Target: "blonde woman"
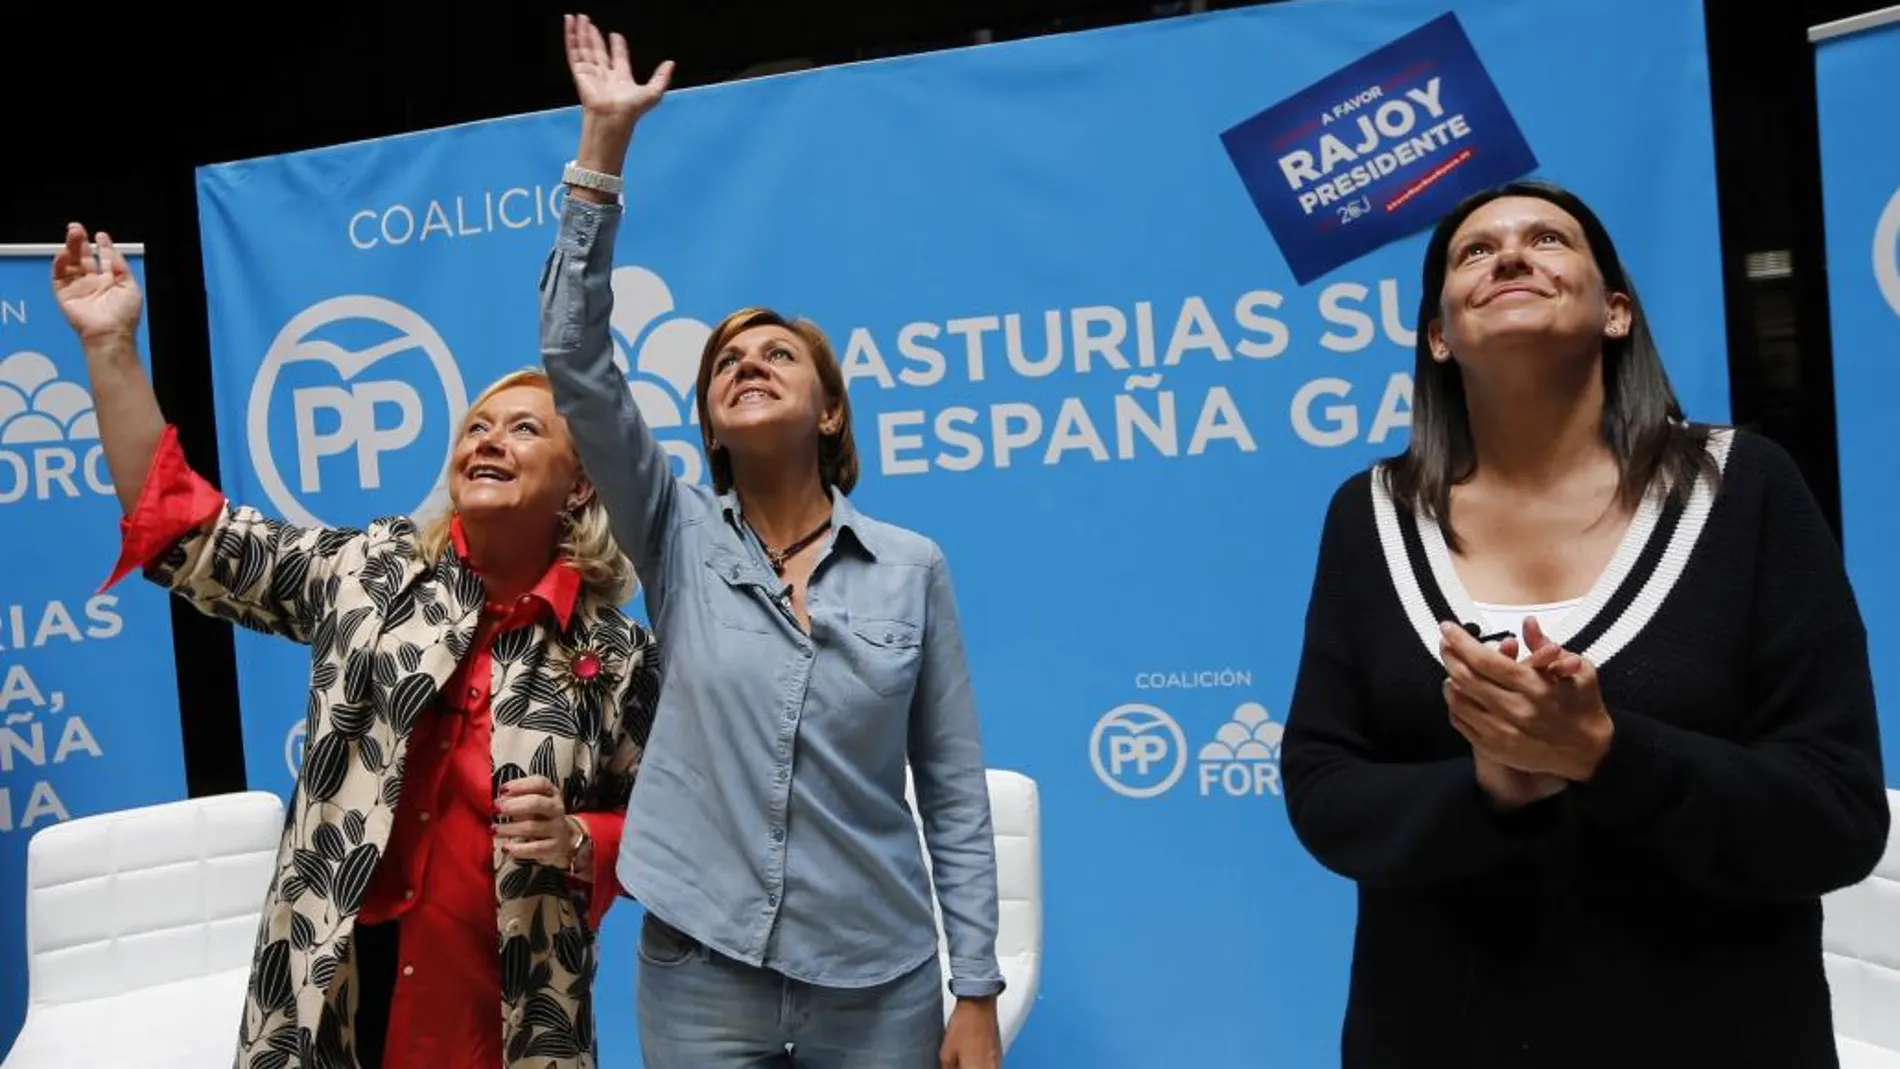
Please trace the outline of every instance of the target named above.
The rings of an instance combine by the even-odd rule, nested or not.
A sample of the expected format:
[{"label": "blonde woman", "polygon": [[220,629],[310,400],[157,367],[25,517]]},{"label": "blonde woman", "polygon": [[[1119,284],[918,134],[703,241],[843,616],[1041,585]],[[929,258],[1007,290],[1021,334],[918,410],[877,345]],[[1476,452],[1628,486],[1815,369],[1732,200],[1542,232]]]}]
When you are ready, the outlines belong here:
[{"label": "blonde woman", "polygon": [[133,344],[142,296],[109,238],[71,223],[52,272],[56,300],[83,342],[105,453],[126,518],[118,579],[135,567],[208,614],[312,647],[306,750],[263,912],[237,1047],[238,1069],[502,1067],[589,1069],[595,1064],[592,997],[596,929],[616,893],[612,872],[623,814],[654,713],[660,665],[649,634],[618,611],[634,580],[539,371],[514,372],[486,389],[463,417],[447,474],[451,511],[424,526],[406,517],[379,519],[360,530],[293,526],[231,502],[191,470],[160,410]]}]

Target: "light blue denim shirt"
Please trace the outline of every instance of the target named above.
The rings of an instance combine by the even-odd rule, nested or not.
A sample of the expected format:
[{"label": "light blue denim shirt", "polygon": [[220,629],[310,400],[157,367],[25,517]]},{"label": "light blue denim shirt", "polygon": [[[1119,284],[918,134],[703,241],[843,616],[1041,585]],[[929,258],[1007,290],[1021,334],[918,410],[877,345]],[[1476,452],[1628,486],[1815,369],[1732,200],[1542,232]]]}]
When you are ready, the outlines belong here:
[{"label": "light blue denim shirt", "polygon": [[797,625],[762,547],[740,518],[737,496],[676,479],[613,363],[609,324],[613,249],[622,209],[569,198],[541,283],[543,355],[557,403],[612,520],[614,535],[637,568],[665,667],[659,709],[630,803],[616,872],[622,885],[654,915],[731,958],[814,984],[861,988],[898,978],[938,953],[930,877],[904,787],[908,760],[943,918],[953,995],[983,997],[1004,987],[995,952],[998,907],[992,823],[974,698],[946,560],[931,539],[862,515],[833,488],[833,532],[806,588],[811,634]]}]

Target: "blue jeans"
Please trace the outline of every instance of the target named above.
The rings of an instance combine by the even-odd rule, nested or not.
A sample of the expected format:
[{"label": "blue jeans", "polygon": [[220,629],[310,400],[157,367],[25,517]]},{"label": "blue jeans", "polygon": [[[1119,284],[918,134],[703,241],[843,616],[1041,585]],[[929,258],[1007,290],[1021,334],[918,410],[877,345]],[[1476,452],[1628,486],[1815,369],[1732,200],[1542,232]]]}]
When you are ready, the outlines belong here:
[{"label": "blue jeans", "polygon": [[637,1003],[642,1055],[646,1069],[889,1069],[936,1069],[944,1032],[945,1007],[939,961],[934,957],[908,974],[881,985],[860,989],[820,987],[737,962],[713,951],[649,914],[644,920],[638,943]]}]

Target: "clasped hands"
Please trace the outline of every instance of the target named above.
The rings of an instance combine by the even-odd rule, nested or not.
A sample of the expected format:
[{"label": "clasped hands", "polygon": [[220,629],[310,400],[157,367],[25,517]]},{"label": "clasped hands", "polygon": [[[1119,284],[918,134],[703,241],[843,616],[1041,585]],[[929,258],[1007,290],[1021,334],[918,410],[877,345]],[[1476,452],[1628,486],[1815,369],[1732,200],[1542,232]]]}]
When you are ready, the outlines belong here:
[{"label": "clasped hands", "polygon": [[1480,788],[1501,808],[1515,809],[1560,793],[1569,783],[1589,781],[1608,750],[1614,728],[1600,694],[1595,666],[1586,659],[1548,640],[1534,618],[1525,620],[1523,644],[1532,654],[1521,662],[1519,639],[1505,638],[1493,649],[1454,623],[1441,624],[1441,651],[1448,675],[1443,688],[1452,726],[1472,745]]}]

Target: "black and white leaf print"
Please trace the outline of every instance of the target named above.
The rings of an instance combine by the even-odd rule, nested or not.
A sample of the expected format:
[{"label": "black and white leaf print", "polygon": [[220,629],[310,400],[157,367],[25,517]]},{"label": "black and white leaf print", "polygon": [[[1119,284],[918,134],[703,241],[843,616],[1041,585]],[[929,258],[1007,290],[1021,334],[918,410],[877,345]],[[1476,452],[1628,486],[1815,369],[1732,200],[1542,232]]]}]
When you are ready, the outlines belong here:
[{"label": "black and white leaf print", "polygon": [[544,738],[531,757],[530,774],[544,777],[552,784],[559,784],[561,780],[560,772],[555,760],[554,741],[552,737]]},{"label": "black and white leaf print", "polygon": [[552,985],[552,965],[547,959],[542,959],[531,969],[526,990],[533,991],[544,990]]},{"label": "black and white leaf print", "polygon": [[538,674],[526,676],[521,683],[522,690],[534,703],[542,705],[557,704],[565,704],[567,698],[561,681]]},{"label": "black and white leaf print", "polygon": [[399,733],[408,734],[411,730],[416,720],[435,699],[437,693],[435,681],[425,673],[416,672],[402,678],[394,687],[388,699],[388,706],[392,724]]},{"label": "black and white leaf print", "polygon": [[347,740],[334,733],[324,732],[308,743],[302,773],[306,793],[311,800],[328,801],[335,797],[347,778],[349,757]]},{"label": "black and white leaf print", "polygon": [[448,633],[444,642],[454,658],[458,663],[467,657],[470,650],[473,638],[473,633],[465,629],[458,629]]},{"label": "black and white leaf print", "polygon": [[516,1028],[508,1045],[507,1065],[512,1067],[521,1061],[526,1057],[528,1045],[532,1038],[533,1033],[525,1028]]},{"label": "black and white leaf print", "polygon": [[283,1051],[267,1049],[256,1054],[249,1063],[249,1069],[285,1069],[290,1060],[290,1055]]},{"label": "black and white leaf print", "polygon": [[356,738],[365,734],[374,722],[374,708],[369,700],[354,699],[336,702],[330,708],[330,725],[335,733],[346,738]]},{"label": "black and white leaf print", "polygon": [[333,661],[323,661],[314,665],[310,679],[312,691],[327,691],[334,685],[339,676],[339,670]]},{"label": "black and white leaf print", "polygon": [[305,892],[304,884],[301,878],[293,873],[281,881],[279,892],[286,902],[295,905],[302,897]]},{"label": "black and white leaf print", "polygon": [[526,894],[532,896],[564,896],[568,890],[568,877],[563,869],[545,865],[533,864],[526,866],[530,872],[529,884]]},{"label": "black and white leaf print", "polygon": [[[534,912],[530,927],[530,945],[537,958],[543,957],[550,951],[550,939],[547,927],[545,910],[537,908]],[[545,984],[535,984],[532,989],[538,990]]]},{"label": "black and white leaf print", "polygon": [[298,849],[293,851],[292,862],[298,876],[302,878],[309,892],[319,898],[329,898],[334,870],[330,863],[314,851]]},{"label": "black and white leaf print", "polygon": [[275,568],[271,577],[271,597],[276,603],[287,606],[295,606],[301,602],[300,595],[308,577],[310,561],[308,553],[292,546],[278,552]]},{"label": "black and white leaf print", "polygon": [[598,740],[603,729],[605,714],[605,697],[600,693],[588,691],[577,695],[573,702],[575,719],[575,738],[591,741]]},{"label": "black and white leaf print", "polygon": [[333,900],[340,911],[353,915],[360,907],[369,887],[379,859],[379,853],[374,845],[365,843],[354,848],[338,867],[334,880],[334,891]]},{"label": "black and white leaf print", "polygon": [[384,805],[394,810],[400,802],[403,786],[403,776],[399,773],[386,776],[383,780],[381,790],[381,799]]},{"label": "black and white leaf print", "polygon": [[289,1056],[295,1056],[299,1051],[299,1032],[294,1022],[280,1025],[265,1041],[270,1050],[281,1052]]},{"label": "black and white leaf print", "polygon": [[521,721],[520,726],[527,730],[547,733],[552,736],[568,739],[582,738],[579,720],[565,702],[534,709]]},{"label": "black and white leaf print", "polygon": [[253,967],[254,998],[265,1011],[288,1009],[294,1007],[295,995],[290,972],[291,947],[288,941],[279,939],[269,943]]},{"label": "black and white leaf print", "polygon": [[396,661],[401,670],[405,673],[413,673],[419,670],[423,653],[422,647],[413,642],[403,641],[396,651]]},{"label": "black and white leaf print", "polygon": [[439,628],[447,624],[451,618],[450,613],[440,604],[432,601],[425,604],[422,609],[423,620],[432,628]]},{"label": "black and white leaf print", "polygon": [[495,640],[493,656],[496,661],[504,665],[511,665],[521,660],[534,645],[535,629],[531,627],[521,627],[504,632]]},{"label": "black and white leaf print", "polygon": [[381,773],[386,766],[386,757],[381,745],[374,736],[365,734],[358,742],[358,758],[363,767],[372,772]]},{"label": "black and white leaf print", "polygon": [[373,611],[370,607],[359,607],[344,614],[340,622],[338,640],[342,647],[349,649],[355,646],[357,633],[363,624],[371,615]]},{"label": "black and white leaf print", "polygon": [[316,940],[316,932],[314,924],[302,913],[293,911],[292,917],[291,943],[298,951],[308,951],[314,944]]},{"label": "black and white leaf print", "polygon": [[319,533],[313,549],[314,554],[321,558],[332,558],[341,552],[359,532],[351,529],[327,528]]},{"label": "black and white leaf print", "polygon": [[[320,1019],[316,1048],[313,1061],[315,1069],[355,1069],[356,1060],[344,1041],[343,1031],[338,1013],[329,1005],[325,1005]],[[327,958],[330,964],[334,973],[335,961]],[[327,988],[327,980],[322,984]]]},{"label": "black and white leaf print", "polygon": [[532,876],[532,864],[519,864],[510,869],[500,882],[498,892],[504,900],[516,900],[526,895]]},{"label": "black and white leaf print", "polygon": [[392,597],[384,611],[383,625],[386,631],[391,631],[405,624],[416,615],[417,606],[412,591],[404,590]]},{"label": "black and white leaf print", "polygon": [[495,797],[499,797],[501,789],[504,785],[515,780],[525,778],[528,773],[518,766],[508,761],[495,769],[493,774],[492,791]]},{"label": "black and white leaf print", "polygon": [[377,652],[373,657],[373,677],[377,686],[385,690],[393,687],[401,677],[393,652]]},{"label": "black and white leaf print", "polygon": [[322,666],[330,669],[332,674],[328,682],[324,683],[325,688],[333,684],[335,670],[332,660],[337,634],[337,624],[335,616],[328,614],[321,615],[311,633],[310,641],[313,661]]},{"label": "black and white leaf print", "polygon": [[584,992],[576,997],[577,1007],[575,1014],[575,1035],[577,1043],[583,1050],[594,1050],[594,1016],[590,992]]},{"label": "black and white leaf print", "polygon": [[498,725],[510,727],[519,727],[523,725],[530,708],[530,704],[527,698],[520,694],[508,694],[494,704],[493,713],[494,720]]},{"label": "black and white leaf print", "polygon": [[368,649],[346,648],[344,655],[343,694],[346,701],[367,703],[371,700],[371,689],[373,666],[373,654]]},{"label": "black and white leaf print", "polygon": [[347,837],[351,845],[357,845],[362,843],[366,832],[366,819],[363,812],[354,809],[347,812],[342,821],[344,833]]},{"label": "black and white leaf print", "polygon": [[458,603],[464,606],[478,606],[484,599],[484,588],[478,575],[472,571],[455,564],[449,556],[445,554],[444,562],[453,572],[453,580],[449,584]]},{"label": "black and white leaf print", "polygon": [[317,826],[312,835],[312,844],[317,853],[330,862],[336,862],[342,859],[347,849],[343,833],[335,824],[327,823]]},{"label": "black and white leaf print", "polygon": [[537,992],[529,997],[522,1017],[522,1027],[536,1031],[547,1030],[568,1030],[572,1025],[565,1011],[553,996],[544,992]]},{"label": "black and white leaf print", "polygon": [[569,775],[562,788],[564,811],[570,813],[580,813],[592,808],[586,804],[585,794],[586,790],[583,775]]},{"label": "black and white leaf print", "polygon": [[578,974],[582,971],[586,948],[585,935],[579,926],[563,927],[554,937],[554,950],[556,958],[564,970],[571,974]]},{"label": "black and white leaf print", "polygon": [[537,1033],[529,1045],[527,1052],[528,1057],[546,1057],[554,1059],[570,1059],[578,1056],[580,1051],[570,1026]]},{"label": "black and white leaf print", "polygon": [[531,969],[532,954],[526,937],[514,936],[504,942],[501,953],[501,981],[503,1002],[512,1003],[520,1002],[526,990]]}]

